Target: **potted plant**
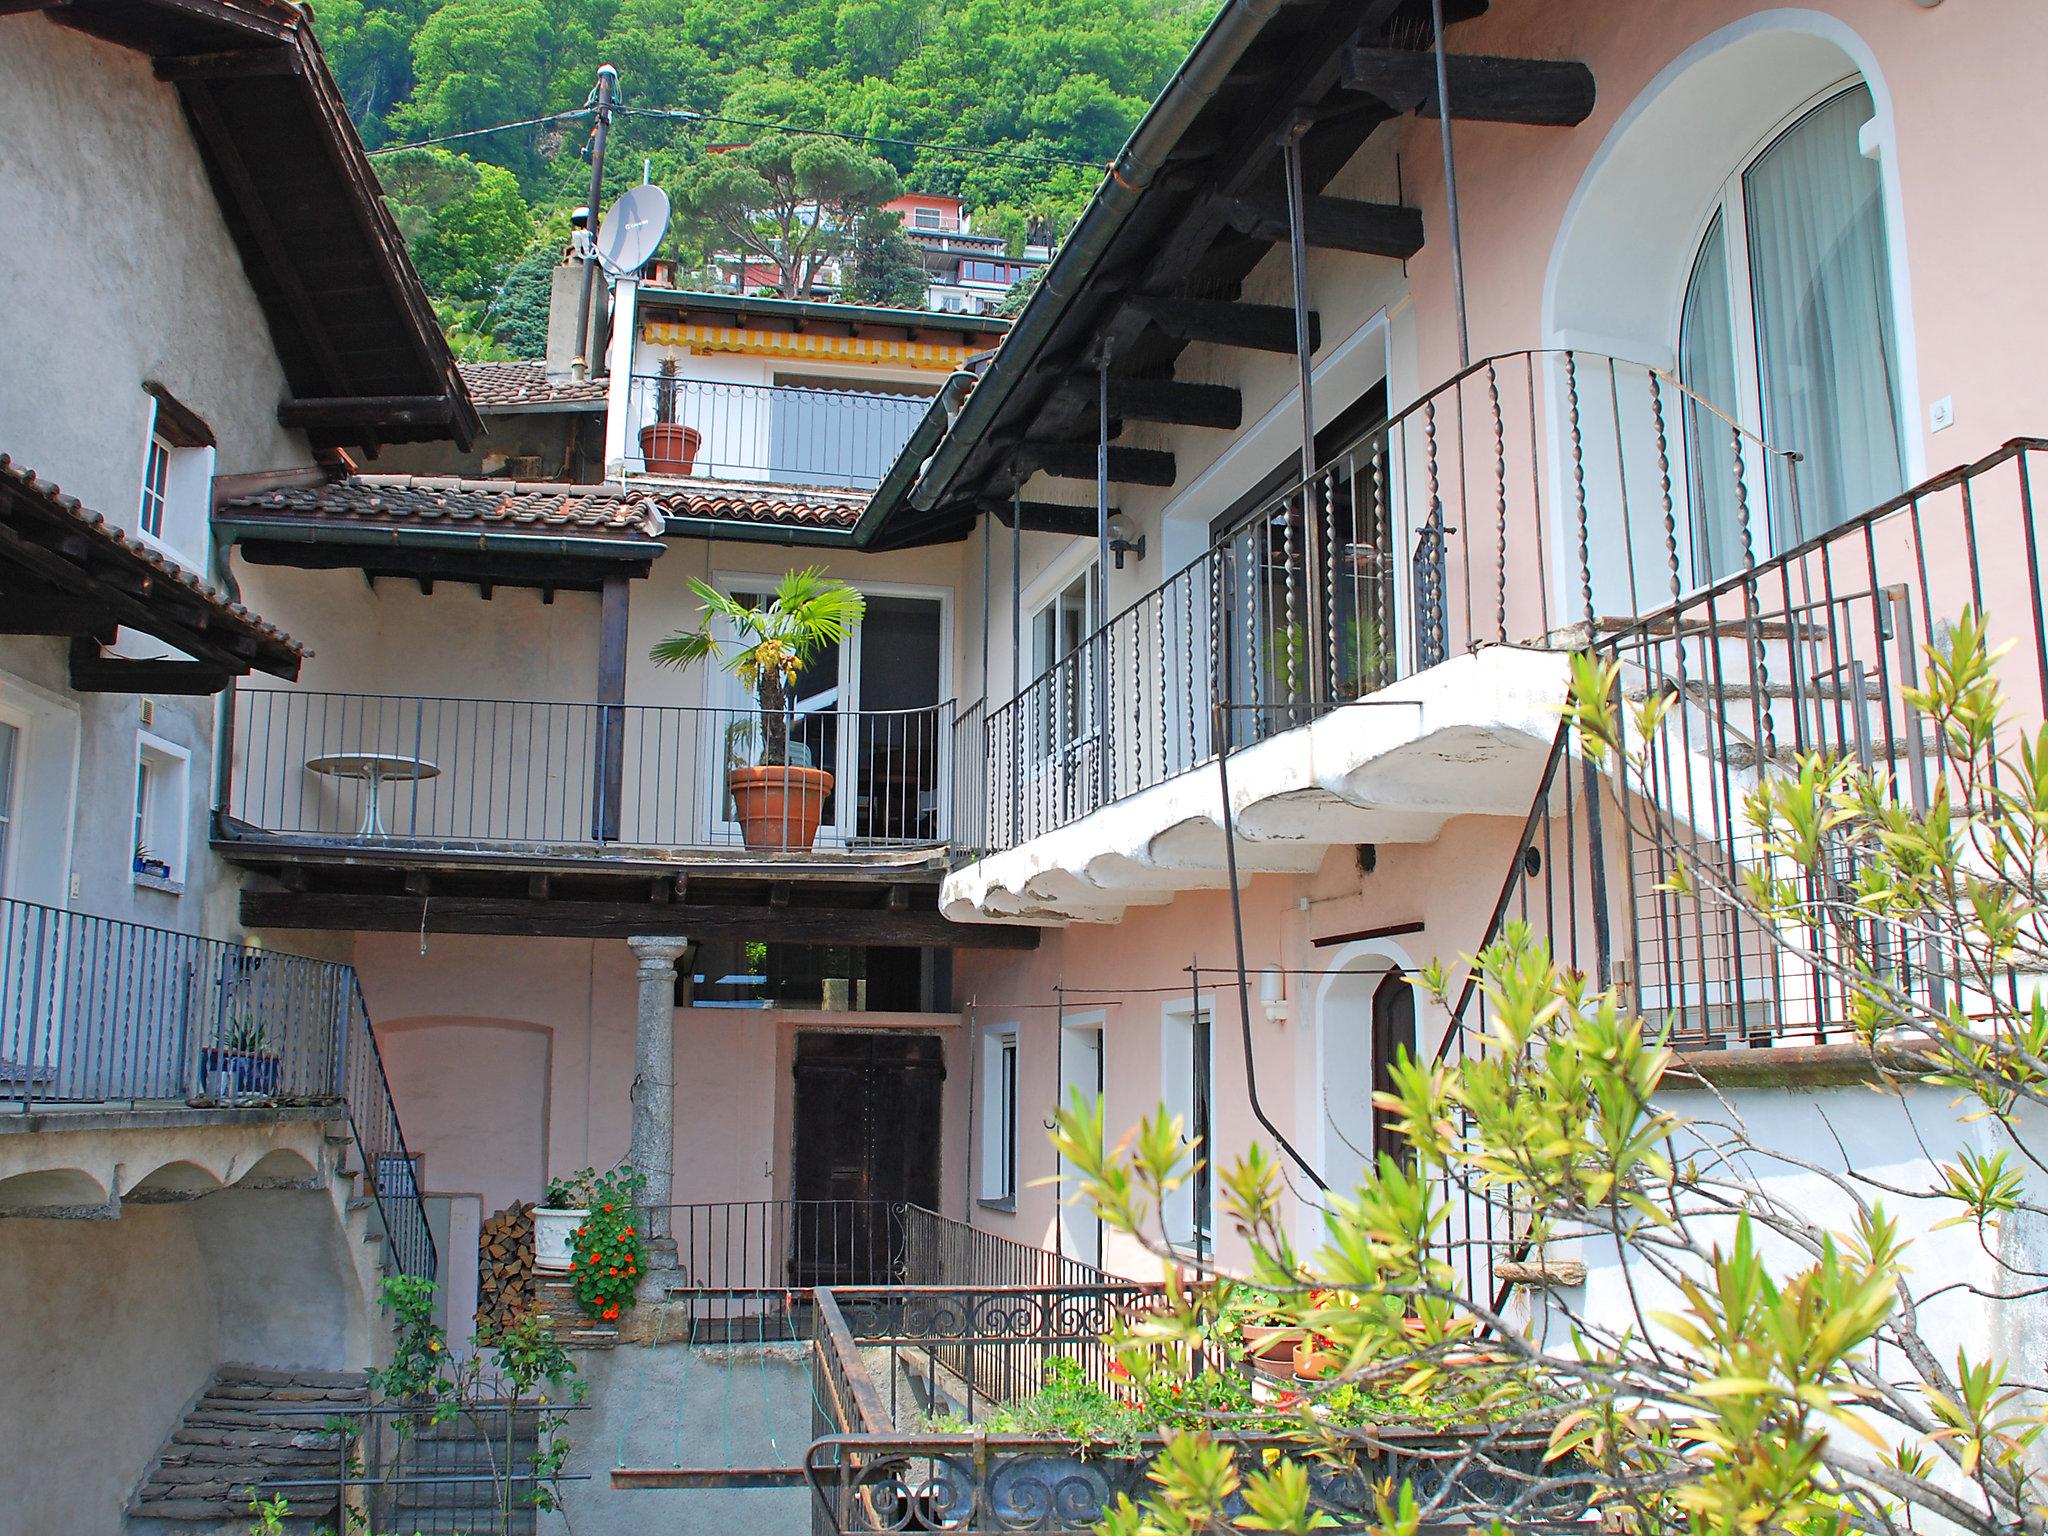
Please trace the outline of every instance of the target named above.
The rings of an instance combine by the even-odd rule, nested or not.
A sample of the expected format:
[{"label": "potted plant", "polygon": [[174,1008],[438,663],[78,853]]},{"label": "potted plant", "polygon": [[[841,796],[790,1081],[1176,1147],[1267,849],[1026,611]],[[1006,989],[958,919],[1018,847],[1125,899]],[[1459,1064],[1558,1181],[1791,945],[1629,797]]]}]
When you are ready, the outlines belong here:
[{"label": "potted plant", "polygon": [[281,1059],[267,1049],[267,1039],[261,1023],[240,1017],[228,1028],[223,1045],[202,1049],[202,1071],[208,1084],[225,1077],[228,1081],[227,1090],[230,1095],[251,1094],[269,1096],[277,1092],[281,1073]]},{"label": "potted plant", "polygon": [[[704,609],[703,627],[666,638],[654,647],[650,657],[660,665],[680,666],[715,657],[755,696],[758,706],[759,758],[756,764],[737,763],[729,768],[727,783],[746,846],[752,849],[806,849],[811,846],[834,782],[832,774],[804,762],[808,751],[790,742],[789,691],[805,664],[823,647],[843,641],[864,613],[864,598],[854,587],[809,568],[784,574],[767,604],[752,608],[694,578],[690,582]],[[732,640],[713,632],[719,619],[731,625]]]},{"label": "potted plant", "polygon": [[649,474],[686,476],[693,472],[695,459],[701,445],[701,435],[696,429],[677,423],[677,361],[671,356],[660,362],[655,391],[655,421],[640,429],[639,438],[646,470]]},{"label": "potted plant", "polygon": [[170,869],[167,862],[159,858],[144,844],[139,841],[134,845],[133,856],[133,869],[135,873],[151,876],[160,879],[169,879]]},{"label": "potted plant", "polygon": [[646,1176],[623,1162],[610,1173],[595,1179],[589,1187],[587,1217],[572,1230],[570,1270],[573,1292],[585,1312],[599,1321],[616,1322],[624,1309],[631,1305],[648,1261],[638,1201],[646,1186]]},{"label": "potted plant", "polygon": [[573,1259],[574,1234],[589,1216],[592,1191],[599,1178],[594,1168],[584,1168],[564,1177],[551,1178],[546,1184],[542,1203],[533,1209],[534,1267],[538,1272],[568,1273]]}]

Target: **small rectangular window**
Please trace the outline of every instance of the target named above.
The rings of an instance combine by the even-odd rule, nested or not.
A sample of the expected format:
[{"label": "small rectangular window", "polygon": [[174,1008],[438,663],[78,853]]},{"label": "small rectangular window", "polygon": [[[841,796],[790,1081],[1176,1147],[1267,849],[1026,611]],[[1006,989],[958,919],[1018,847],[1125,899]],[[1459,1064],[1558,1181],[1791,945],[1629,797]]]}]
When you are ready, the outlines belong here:
[{"label": "small rectangular window", "polygon": [[177,892],[185,875],[189,753],[183,748],[146,732],[138,734],[136,786],[133,817],[132,868],[136,883]]},{"label": "small rectangular window", "polygon": [[1184,1005],[1166,1008],[1162,1020],[1162,1103],[1180,1119],[1190,1158],[1202,1164],[1186,1182],[1168,1196],[1163,1214],[1169,1242],[1207,1254],[1211,1250],[1214,1076],[1211,1017],[1206,1006],[1197,1012]]},{"label": "small rectangular window", "polygon": [[4,896],[8,888],[8,859],[14,816],[14,787],[22,733],[17,725],[0,719],[0,896]]},{"label": "small rectangular window", "polygon": [[979,1197],[985,1204],[1014,1204],[1018,1182],[1017,1152],[1019,1044],[1015,1025],[991,1030],[983,1036],[981,1069],[983,1108],[979,1188]]},{"label": "small rectangular window", "polygon": [[914,228],[936,231],[942,228],[941,213],[936,209],[921,207],[914,210],[913,219]]},{"label": "small rectangular window", "polygon": [[164,530],[171,447],[161,436],[151,434],[142,487],[139,520],[141,531],[153,540],[162,540]]}]

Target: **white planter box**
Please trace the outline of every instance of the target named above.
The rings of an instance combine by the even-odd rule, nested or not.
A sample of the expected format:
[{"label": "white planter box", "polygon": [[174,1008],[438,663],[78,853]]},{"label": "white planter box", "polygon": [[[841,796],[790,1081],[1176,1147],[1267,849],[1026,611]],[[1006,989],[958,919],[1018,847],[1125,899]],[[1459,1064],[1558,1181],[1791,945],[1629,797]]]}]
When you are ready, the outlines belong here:
[{"label": "white planter box", "polygon": [[563,1273],[569,1269],[572,1258],[572,1236],[576,1228],[583,1224],[589,1214],[587,1209],[537,1207],[533,1210],[535,1269],[542,1272]]}]

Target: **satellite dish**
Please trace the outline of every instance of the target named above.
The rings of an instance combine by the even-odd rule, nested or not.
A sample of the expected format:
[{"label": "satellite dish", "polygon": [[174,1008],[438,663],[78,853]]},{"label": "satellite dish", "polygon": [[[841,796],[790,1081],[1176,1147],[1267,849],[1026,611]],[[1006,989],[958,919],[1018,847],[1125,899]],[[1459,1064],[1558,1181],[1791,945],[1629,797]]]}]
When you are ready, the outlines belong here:
[{"label": "satellite dish", "polygon": [[654,253],[664,238],[670,217],[670,202],[663,189],[652,184],[631,187],[608,211],[599,230],[596,247],[598,258],[606,272],[617,279],[638,271]]}]

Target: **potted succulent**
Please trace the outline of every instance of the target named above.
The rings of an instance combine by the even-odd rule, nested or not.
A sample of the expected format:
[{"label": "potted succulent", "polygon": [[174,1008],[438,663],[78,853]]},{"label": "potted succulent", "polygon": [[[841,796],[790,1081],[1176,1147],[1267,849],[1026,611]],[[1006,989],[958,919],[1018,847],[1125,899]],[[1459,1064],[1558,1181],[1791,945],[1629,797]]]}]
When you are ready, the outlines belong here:
[{"label": "potted succulent", "polygon": [[171,876],[168,863],[155,855],[146,845],[138,841],[133,847],[133,872],[161,879],[167,879]]},{"label": "potted succulent", "polygon": [[693,473],[695,459],[701,445],[701,435],[696,429],[677,423],[677,361],[671,356],[660,363],[655,388],[655,421],[640,429],[639,439],[646,471],[651,474],[685,476]]},{"label": "potted succulent", "polygon": [[[843,641],[864,613],[864,598],[854,587],[809,568],[784,574],[767,604],[750,607],[694,578],[690,583],[703,606],[704,626],[666,638],[654,647],[650,657],[660,665],[681,666],[716,657],[758,701],[758,762],[735,762],[728,769],[727,785],[746,846],[753,849],[806,849],[811,846],[834,782],[831,773],[807,764],[807,750],[790,742],[789,690],[805,665],[823,647]],[[729,641],[713,630],[719,619],[732,626]]]},{"label": "potted succulent", "polygon": [[239,1018],[227,1030],[224,1045],[202,1049],[202,1070],[206,1082],[213,1084],[226,1077],[228,1095],[274,1095],[278,1088],[281,1072],[281,1058],[268,1050],[265,1032],[260,1023]]},{"label": "potted succulent", "polygon": [[546,1184],[542,1203],[533,1209],[534,1268],[540,1272],[567,1273],[572,1265],[576,1230],[584,1224],[590,1213],[591,1196],[599,1177],[593,1168],[584,1168],[564,1177],[551,1178]]}]

